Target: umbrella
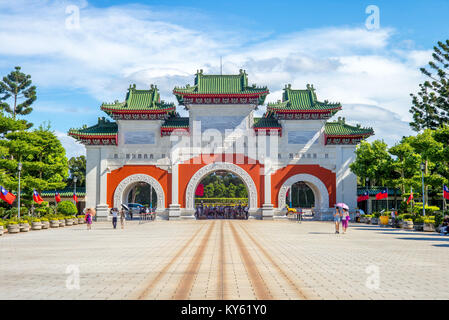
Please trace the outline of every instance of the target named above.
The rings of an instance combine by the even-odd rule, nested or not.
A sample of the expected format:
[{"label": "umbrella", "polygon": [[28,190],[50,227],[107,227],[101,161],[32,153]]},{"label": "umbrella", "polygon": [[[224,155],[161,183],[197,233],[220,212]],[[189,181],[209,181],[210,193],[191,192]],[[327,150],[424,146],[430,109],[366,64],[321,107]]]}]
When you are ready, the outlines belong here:
[{"label": "umbrella", "polygon": [[121,204],[122,208],[123,208],[128,211],[129,211],[129,207],[127,205],[123,204]]},{"label": "umbrella", "polygon": [[344,209],[349,210],[348,204],[347,206],[345,203],[338,203],[334,206],[339,207],[340,207]]}]

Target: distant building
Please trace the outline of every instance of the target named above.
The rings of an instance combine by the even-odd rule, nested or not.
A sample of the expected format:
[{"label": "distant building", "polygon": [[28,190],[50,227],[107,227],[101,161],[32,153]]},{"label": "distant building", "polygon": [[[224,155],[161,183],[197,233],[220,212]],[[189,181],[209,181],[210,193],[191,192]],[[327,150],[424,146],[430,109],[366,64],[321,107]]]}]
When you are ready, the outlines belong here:
[{"label": "distant building", "polygon": [[[341,104],[318,100],[313,86],[307,85],[306,89],[300,90],[292,89],[290,85],[285,86],[282,100],[268,104],[266,113],[260,118],[254,117],[254,110],[264,103],[269,92],[268,88],[249,85],[247,73],[242,70],[236,75],[204,75],[201,69],[195,76],[194,84],[174,88],[173,93],[179,102],[189,113],[189,117],[181,117],[177,114],[175,105],[162,101],[157,87],[152,85],[148,90],[138,90],[134,84],[129,88],[124,102],[104,103],[100,108],[115,121],[100,118],[95,126],[69,130],[69,134],[85,144],[87,152],[86,207],[96,207],[98,218],[107,217],[107,209],[128,202],[128,196],[133,187],[142,182],[149,184],[154,189],[157,196],[157,212],[159,217],[168,219],[193,218],[195,191],[202,178],[215,171],[228,171],[240,177],[248,189],[249,213],[252,218],[272,219],[285,216],[283,210],[292,197],[293,205],[313,207],[318,216],[326,216],[337,202],[345,202],[352,208],[356,207],[357,188],[356,177],[349,169],[349,165],[355,158],[355,147],[363,139],[373,134],[373,129],[347,125],[344,118],[333,121],[327,121],[341,109]],[[222,134],[223,138],[217,146],[208,142],[213,134]],[[264,148],[271,151],[261,156],[257,153]],[[181,155],[175,157],[172,150],[176,150]]]}]

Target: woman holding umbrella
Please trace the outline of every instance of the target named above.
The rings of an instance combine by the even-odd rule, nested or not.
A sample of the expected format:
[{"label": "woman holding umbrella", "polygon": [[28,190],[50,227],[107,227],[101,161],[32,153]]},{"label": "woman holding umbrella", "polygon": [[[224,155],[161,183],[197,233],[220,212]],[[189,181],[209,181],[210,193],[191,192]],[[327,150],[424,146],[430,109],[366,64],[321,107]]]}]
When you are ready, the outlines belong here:
[{"label": "woman holding umbrella", "polygon": [[343,209],[348,210],[349,208],[346,204],[342,203],[338,203],[334,206],[336,206],[336,210],[334,214],[334,219],[336,231],[334,232],[337,234],[339,234],[340,224],[343,213],[342,212]]}]

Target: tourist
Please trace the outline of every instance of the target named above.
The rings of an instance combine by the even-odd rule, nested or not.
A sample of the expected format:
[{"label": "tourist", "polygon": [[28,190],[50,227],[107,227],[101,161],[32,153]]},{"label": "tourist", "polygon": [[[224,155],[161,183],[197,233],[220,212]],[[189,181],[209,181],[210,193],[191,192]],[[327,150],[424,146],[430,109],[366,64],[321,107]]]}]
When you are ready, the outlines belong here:
[{"label": "tourist", "polygon": [[125,209],[122,208],[120,211],[120,215],[121,229],[124,229],[125,219]]},{"label": "tourist", "polygon": [[342,219],[341,217],[342,223],[342,227],[344,235],[345,234],[348,226],[348,221],[349,223],[350,218],[348,210],[344,209],[343,208]]},{"label": "tourist", "polygon": [[93,222],[93,218],[95,214],[95,209],[93,208],[88,208],[86,211],[85,219],[87,227],[87,230],[91,230],[92,222]]},{"label": "tourist", "polygon": [[449,233],[449,216],[446,215],[443,220],[440,230],[440,234],[443,235],[445,235]]},{"label": "tourist", "polygon": [[339,234],[340,224],[341,218],[341,214],[340,210],[342,210],[338,207],[337,206],[334,214],[335,230],[336,230],[335,233],[338,234]]},{"label": "tourist", "polygon": [[112,216],[112,220],[113,228],[116,229],[117,224],[118,210],[117,208],[112,208],[111,211]]}]

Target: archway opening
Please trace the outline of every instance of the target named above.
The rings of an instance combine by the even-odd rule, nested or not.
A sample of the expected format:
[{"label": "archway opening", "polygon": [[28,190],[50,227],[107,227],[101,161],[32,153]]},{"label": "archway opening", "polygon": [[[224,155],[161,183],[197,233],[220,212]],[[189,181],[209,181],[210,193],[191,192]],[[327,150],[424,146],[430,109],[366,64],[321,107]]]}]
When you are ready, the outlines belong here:
[{"label": "archway opening", "polygon": [[156,191],[149,183],[143,182],[136,182],[128,187],[126,191],[124,199],[126,203],[129,208],[129,218],[132,219],[141,217],[141,214],[155,212],[157,208],[158,200]]},{"label": "archway opening", "polygon": [[248,199],[248,191],[246,186],[242,179],[237,175],[229,171],[223,170],[217,170],[203,177],[196,188],[195,195],[195,215],[197,219],[248,219],[249,204]]},{"label": "archway opening", "polygon": [[312,189],[308,184],[303,181],[299,181],[294,183],[288,191],[286,197],[286,202],[290,207],[295,208],[315,208],[315,197],[314,193]]}]

